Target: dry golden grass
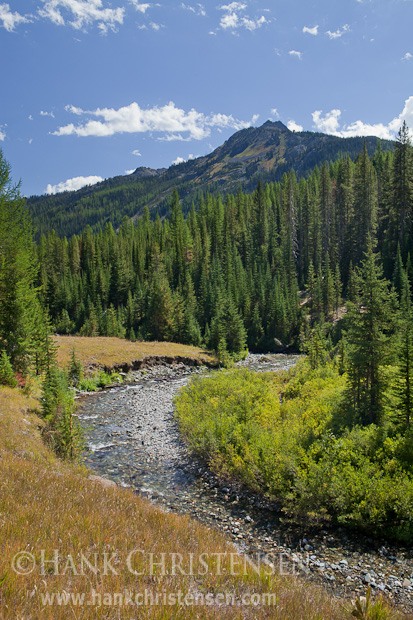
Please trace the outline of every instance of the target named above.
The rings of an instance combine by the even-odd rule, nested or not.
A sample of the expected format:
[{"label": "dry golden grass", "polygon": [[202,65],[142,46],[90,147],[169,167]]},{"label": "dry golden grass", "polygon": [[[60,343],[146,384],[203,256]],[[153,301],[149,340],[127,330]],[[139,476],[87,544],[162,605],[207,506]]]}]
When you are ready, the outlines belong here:
[{"label": "dry golden grass", "polygon": [[[29,410],[36,406],[36,400],[25,397],[16,390],[2,388],[0,395],[0,618],[28,620],[95,619],[130,619],[134,618],[169,619],[221,618],[225,620],[238,618],[292,620],[340,620],[351,617],[321,589],[293,578],[259,575],[250,568],[244,577],[231,576],[229,561],[224,559],[220,576],[212,560],[212,553],[228,553],[233,549],[219,533],[208,529],[189,518],[163,512],[125,488],[105,489],[87,479],[88,472],[82,467],[58,460],[42,442],[40,434],[41,420]],[[112,605],[114,593],[142,593],[146,590],[148,597],[161,593],[233,593],[237,599],[246,594],[275,592],[277,599],[277,606],[190,606],[157,604],[143,607],[121,604]],[[166,552],[166,568],[171,573],[171,553],[182,553],[184,572],[188,573],[190,553],[195,555],[194,575],[152,574],[147,561],[151,552],[158,563]],[[65,592],[86,595],[86,604],[44,604],[42,595]],[[29,575],[17,575],[12,564],[14,556],[21,551],[31,553],[37,565]],[[206,575],[198,575],[197,559],[203,552],[210,567]],[[133,556],[140,561],[130,563],[131,568],[145,575],[133,575],[125,560],[133,550],[143,550]],[[42,549],[46,560],[50,560],[58,553],[58,571],[52,563],[45,564],[47,570],[41,571]],[[81,572],[81,553],[100,569],[96,574],[85,564]],[[117,574],[104,569],[104,553]]]},{"label": "dry golden grass", "polygon": [[112,337],[55,336],[54,341],[58,347],[57,359],[59,367],[67,367],[74,347],[77,355],[85,368],[96,367],[105,367],[110,368],[122,364],[126,364],[152,356],[183,357],[198,360],[208,364],[214,363],[215,359],[209,354],[199,348],[187,345],[165,342],[134,342]]}]

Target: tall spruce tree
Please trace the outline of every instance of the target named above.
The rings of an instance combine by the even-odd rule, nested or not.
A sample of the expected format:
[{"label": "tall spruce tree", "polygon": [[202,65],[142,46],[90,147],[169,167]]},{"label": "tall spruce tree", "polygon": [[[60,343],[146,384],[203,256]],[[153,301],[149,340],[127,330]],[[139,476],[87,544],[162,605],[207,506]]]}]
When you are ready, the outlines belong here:
[{"label": "tall spruce tree", "polygon": [[0,151],[0,348],[5,350],[15,370],[27,372],[34,361],[36,346],[36,332],[39,320],[40,309],[37,298],[37,293],[34,285],[38,270],[32,238],[32,228],[23,199],[20,194],[19,185],[13,185],[10,176],[10,167]]},{"label": "tall spruce tree", "polygon": [[408,128],[405,121],[399,131],[397,139],[393,162],[392,191],[392,201],[390,234],[392,235],[393,247],[395,252],[397,241],[400,245],[402,255],[405,259],[408,246],[411,235],[411,225],[413,201],[413,153]]},{"label": "tall spruce tree", "polygon": [[349,305],[349,324],[348,339],[349,343],[348,358],[348,387],[347,396],[356,417],[363,425],[380,423],[383,414],[385,390],[386,385],[383,368],[388,352],[389,335],[393,328],[393,318],[395,314],[395,295],[389,291],[389,284],[382,276],[382,270],[378,263],[378,257],[373,251],[371,241],[369,241],[367,251],[359,273],[360,295],[360,302]]},{"label": "tall spruce tree", "polygon": [[399,334],[400,332],[399,353],[399,364],[398,379],[396,387],[396,393],[400,399],[400,403],[399,407],[401,420],[407,427],[411,423],[413,412],[413,315],[411,305],[411,294],[409,281],[406,275],[401,298],[400,321]]}]

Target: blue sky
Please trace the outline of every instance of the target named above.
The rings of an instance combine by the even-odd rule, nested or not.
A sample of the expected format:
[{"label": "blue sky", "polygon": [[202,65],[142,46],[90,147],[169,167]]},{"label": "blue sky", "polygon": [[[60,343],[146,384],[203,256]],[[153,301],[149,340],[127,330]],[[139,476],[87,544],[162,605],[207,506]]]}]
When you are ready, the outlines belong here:
[{"label": "blue sky", "polygon": [[131,171],[139,166],[162,167],[210,152],[240,128],[264,123],[267,119],[280,120],[294,130],[316,130],[339,135],[377,135],[387,139],[395,136],[403,118],[413,129],[413,0],[243,0],[239,2],[187,1],[95,0],[0,0],[0,51],[3,62],[0,104],[0,147],[12,167],[13,180],[21,179],[24,195],[61,191]]}]

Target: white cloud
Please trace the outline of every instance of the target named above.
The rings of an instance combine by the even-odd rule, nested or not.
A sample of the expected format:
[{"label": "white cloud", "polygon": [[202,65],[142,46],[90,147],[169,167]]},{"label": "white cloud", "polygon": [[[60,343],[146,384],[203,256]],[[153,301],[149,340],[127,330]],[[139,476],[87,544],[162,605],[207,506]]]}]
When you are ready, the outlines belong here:
[{"label": "white cloud", "polygon": [[54,194],[66,191],[74,191],[79,189],[87,185],[93,185],[104,180],[102,177],[98,176],[78,176],[59,183],[55,185],[48,184],[46,190],[45,194]]},{"label": "white cloud", "polygon": [[30,16],[24,16],[16,12],[13,13],[10,9],[9,4],[5,3],[0,5],[0,19],[3,23],[3,27],[9,32],[14,31],[15,27],[21,23],[27,23],[31,21]]},{"label": "white cloud", "polygon": [[65,107],[65,110],[77,115],[81,116],[84,112],[81,108],[71,105],[69,105]]},{"label": "white cloud", "polygon": [[84,29],[96,22],[102,33],[106,33],[108,29],[115,31],[118,24],[123,24],[125,9],[120,7],[114,9],[110,8],[103,8],[102,0],[41,0],[44,4],[44,8],[39,10],[39,15],[44,18],[49,19],[56,25],[65,25],[65,18],[61,11],[68,14],[70,20],[68,23],[75,29]]},{"label": "white cloud", "polygon": [[29,145],[31,145],[33,141],[33,140],[31,137],[28,142],[29,142]]},{"label": "white cloud", "polygon": [[178,141],[182,141],[186,142],[192,140],[191,136],[185,138],[180,134],[172,134],[168,134],[157,138],[158,141],[165,142]]},{"label": "white cloud", "polygon": [[280,116],[278,110],[276,108],[272,108],[274,109],[271,109],[270,113],[271,117],[274,117],[278,119]]},{"label": "white cloud", "polygon": [[340,29],[342,30],[338,29],[337,30],[333,32],[329,30],[326,33],[331,40],[339,38],[345,33],[349,31],[350,31],[350,27],[347,23]]},{"label": "white cloud", "polygon": [[34,120],[32,115],[30,114],[28,117],[29,120]]},{"label": "white cloud", "polygon": [[245,3],[237,2],[231,2],[230,4],[217,7],[225,13],[221,18],[219,25],[222,29],[235,31],[237,29],[244,28],[252,32],[269,22],[264,16],[252,18],[247,15],[240,14],[246,10],[247,6]]},{"label": "white cloud", "polygon": [[193,154],[189,154],[186,160],[184,157],[178,156],[172,163],[172,165],[178,165],[187,161],[195,159],[195,157]]},{"label": "white cloud", "polygon": [[0,141],[4,141],[6,137],[6,134],[4,130],[4,126],[1,126],[0,124]]},{"label": "white cloud", "polygon": [[40,113],[41,116],[46,116],[47,118],[47,116],[52,118],[56,118],[55,117],[53,112],[49,112],[41,110]]},{"label": "white cloud", "polygon": [[158,31],[164,26],[155,22],[150,22],[150,26],[153,30]]},{"label": "white cloud", "polygon": [[180,163],[184,163],[186,160],[182,157],[178,156],[173,162],[172,160],[172,165],[179,165]]},{"label": "white cloud", "polygon": [[137,149],[136,149],[132,151],[132,154],[136,156],[140,157],[142,156],[139,150]]},{"label": "white cloud", "polygon": [[341,111],[337,109],[329,111],[323,118],[321,109],[316,111],[312,114],[314,124],[314,128],[320,131],[341,137],[370,136],[376,136],[383,139],[394,140],[401,125],[405,121],[410,129],[410,133],[413,139],[413,96],[408,98],[405,102],[403,110],[399,115],[390,121],[387,125],[383,123],[370,124],[359,120],[353,122],[348,125],[340,126],[339,120],[341,115]]},{"label": "white cloud", "polygon": [[228,13],[221,18],[220,23],[220,27],[224,29],[234,29],[239,27],[240,23],[239,16],[235,13]]},{"label": "white cloud", "polygon": [[296,57],[301,60],[302,58],[302,52],[294,50],[291,50],[288,52],[290,56]]},{"label": "white cloud", "polygon": [[310,34],[314,36],[318,35],[318,25],[311,27],[304,26],[302,32]]},{"label": "white cloud", "polygon": [[[164,106],[143,109],[134,101],[129,105],[118,109],[110,108],[100,108],[90,111],[86,111],[74,106],[67,106],[66,110],[79,116],[90,117],[83,123],[76,125],[72,123],[58,128],[53,134],[59,136],[68,135],[105,137],[121,133],[134,133],[157,132],[163,134],[163,140],[201,140],[210,135],[212,127],[221,128],[231,128],[237,130],[250,126],[253,121],[247,122],[236,119],[231,115],[221,114],[206,115],[193,109],[186,111],[176,107],[173,101]],[[186,134],[185,138],[182,134]]]},{"label": "white cloud", "polygon": [[252,31],[256,30],[256,29],[261,27],[263,24],[268,23],[265,17],[261,16],[262,17],[254,19],[244,18],[242,20],[242,24],[247,30]]},{"label": "white cloud", "polygon": [[135,169],[130,169],[132,170],[125,170],[124,174],[127,175],[129,175],[133,173],[134,171],[135,173]]},{"label": "white cloud", "polygon": [[149,3],[140,3],[139,0],[130,0],[133,5],[137,11],[142,12],[140,13],[145,14],[147,10],[147,9],[151,7],[151,4]]},{"label": "white cloud", "polygon": [[402,60],[411,60],[413,57],[413,55],[409,52],[407,52],[402,58]]},{"label": "white cloud", "polygon": [[234,1],[227,5],[223,5],[219,7],[221,10],[229,12],[237,11],[241,11],[245,10],[248,6],[244,3]]},{"label": "white cloud", "polygon": [[258,120],[260,115],[258,114],[254,114],[252,118],[251,123],[253,125],[255,125]]},{"label": "white cloud", "polygon": [[312,116],[314,124],[317,130],[324,133],[332,134],[336,134],[339,126],[339,119],[341,115],[341,111],[338,109],[333,109],[322,118],[322,110],[318,110],[313,112]]},{"label": "white cloud", "polygon": [[288,120],[287,126],[290,131],[300,132],[303,131],[303,126],[297,124],[294,120],[290,120],[289,122]]},{"label": "white cloud", "polygon": [[207,15],[205,9],[203,5],[199,3],[198,2],[196,6],[186,5],[186,4],[182,2],[180,7],[191,12],[199,16],[203,16],[203,17]]}]

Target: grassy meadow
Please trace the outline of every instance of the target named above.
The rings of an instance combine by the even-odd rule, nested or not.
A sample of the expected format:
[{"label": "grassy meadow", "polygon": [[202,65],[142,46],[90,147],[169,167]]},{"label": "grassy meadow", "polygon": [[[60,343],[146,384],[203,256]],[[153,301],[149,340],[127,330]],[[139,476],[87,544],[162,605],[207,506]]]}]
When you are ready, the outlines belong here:
[{"label": "grassy meadow", "polygon": [[216,360],[212,355],[197,347],[167,342],[147,342],[139,341],[135,342],[113,337],[54,336],[54,342],[57,347],[57,362],[60,367],[67,368],[74,348],[76,352],[76,356],[81,362],[84,368],[101,368],[105,367],[109,369],[124,364],[130,364],[135,361],[153,356],[166,357],[183,357],[199,361],[206,364],[214,364]]},{"label": "grassy meadow", "polygon": [[[250,567],[242,577],[231,575],[229,553],[236,551],[220,534],[203,526],[187,517],[165,513],[126,489],[105,488],[88,479],[88,471],[81,467],[58,459],[43,442],[41,436],[42,421],[36,414],[37,400],[23,395],[19,390],[3,387],[0,391],[0,549],[0,618],[59,620],[65,618],[183,618],[277,618],[285,620],[297,618],[338,620],[347,617],[339,603],[333,600],[321,589],[289,577],[259,575]],[[126,591],[135,593],[146,591],[149,598],[157,593],[231,594],[237,597],[276,593],[277,607],[267,605],[247,606],[217,605],[193,606],[161,604],[142,607],[106,605],[97,597]],[[212,554],[225,554],[219,572],[214,557],[209,563],[207,575],[180,575],[145,574],[138,577],[129,570],[125,560],[133,550],[142,550],[159,562],[162,553],[166,553],[166,571],[171,572],[171,553],[182,554],[186,568],[189,556],[211,558]],[[44,604],[44,594],[61,593],[84,593],[97,605],[57,604]],[[36,566],[30,574],[18,575],[13,568],[13,558],[23,551],[35,558]],[[88,569],[78,576],[81,553],[100,568],[98,574]],[[141,553],[135,553],[131,567],[137,572],[150,573]],[[104,570],[102,563],[105,554],[118,574]],[[58,575],[52,560],[58,550]],[[41,570],[42,554],[45,561],[45,571]],[[69,556],[73,558],[74,564],[66,563]]]}]

